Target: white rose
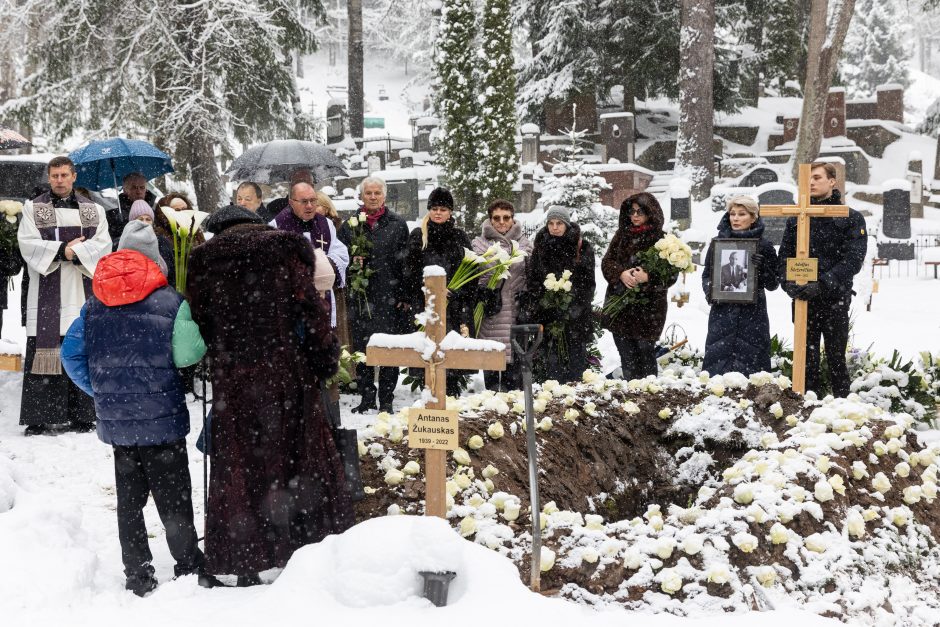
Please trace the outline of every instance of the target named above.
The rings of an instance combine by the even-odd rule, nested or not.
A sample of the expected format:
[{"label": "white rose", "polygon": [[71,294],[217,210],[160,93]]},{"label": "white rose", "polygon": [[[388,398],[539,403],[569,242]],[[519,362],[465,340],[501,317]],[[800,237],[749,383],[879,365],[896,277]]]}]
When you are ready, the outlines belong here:
[{"label": "white rose", "polygon": [[903,491],[903,499],[906,504],[914,504],[920,501],[923,495],[921,486],[917,485],[907,487]]},{"label": "white rose", "polygon": [[467,446],[472,450],[479,450],[484,446],[484,442],[481,436],[475,435],[468,439]]},{"label": "white rose", "polygon": [[855,510],[851,510],[847,515],[846,520],[846,527],[849,534],[855,537],[860,538],[865,535],[865,521],[862,514]]},{"label": "white rose", "polygon": [[604,530],[604,526],[603,517],[599,515],[595,514],[585,514],[585,528],[589,530]]},{"label": "white rose", "polygon": [[367,216],[366,212],[359,212],[358,217],[359,221],[363,222],[367,221]]},{"label": "white rose", "polygon": [[454,460],[457,464],[469,466],[471,463],[470,457],[466,450],[462,448],[458,448],[453,451],[452,456]]},{"label": "white rose", "polygon": [[591,564],[596,563],[599,558],[599,554],[597,550],[592,547],[587,547],[582,550],[581,555],[581,559],[585,562]]},{"label": "white rose", "polygon": [[674,414],[670,408],[666,407],[659,411],[658,415],[660,419],[666,420],[670,418]]},{"label": "white rose", "polygon": [[814,533],[804,539],[804,545],[809,550],[818,553],[824,553],[828,547],[826,542],[822,535],[818,533]]},{"label": "white rose", "polygon": [[460,523],[460,532],[461,536],[466,538],[475,534],[476,532],[476,520],[472,517],[469,516],[462,519]]},{"label": "white rose", "polygon": [[784,414],[784,410],[779,402],[775,402],[769,407],[769,411],[774,417],[778,419],[782,418]]},{"label": "white rose", "polygon": [[884,473],[878,472],[872,480],[872,485],[874,489],[884,495],[888,493],[892,487],[890,481]]},{"label": "white rose", "polygon": [[504,429],[501,423],[497,421],[490,424],[487,429],[487,433],[489,437],[495,440],[499,439],[503,437],[505,433]]},{"label": "white rose", "polygon": [[733,535],[731,539],[733,544],[740,550],[745,553],[751,553],[758,545],[758,539],[754,536],[745,532],[740,532]]},{"label": "white rose", "polygon": [[682,551],[689,555],[694,555],[700,552],[703,547],[703,537],[698,534],[691,534],[684,539],[682,543]]},{"label": "white rose", "polygon": [[498,474],[499,470],[491,464],[489,464],[485,467],[484,467],[481,473],[484,479],[490,479]]},{"label": "white rose", "polygon": [[769,566],[762,566],[755,569],[755,576],[758,582],[765,587],[770,587],[776,582],[777,574],[774,568]]},{"label": "white rose", "polygon": [[565,411],[564,419],[575,423],[580,415],[579,411],[573,408],[570,408]]},{"label": "white rose", "polygon": [[417,475],[420,471],[420,466],[418,462],[414,460],[410,460],[412,461],[407,462],[403,468],[402,467],[402,472],[407,475]]},{"label": "white rose", "polygon": [[707,581],[711,583],[720,584],[727,584],[731,579],[731,573],[727,566],[723,564],[712,564],[706,572]]},{"label": "white rose", "polygon": [[743,483],[736,486],[733,494],[735,502],[746,505],[752,502],[753,498],[753,486],[749,483]]},{"label": "white rose", "polygon": [[828,482],[833,491],[844,497],[845,491],[844,481],[841,475],[832,475],[828,480]]},{"label": "white rose", "polygon": [[543,573],[549,571],[553,566],[555,562],[555,552],[545,546],[541,547],[540,562],[540,569]]},{"label": "white rose", "polygon": [[661,587],[662,591],[671,595],[681,590],[683,583],[682,578],[676,570],[672,568],[667,568],[660,572]]},{"label": "white rose", "polygon": [[675,541],[671,538],[662,538],[657,542],[655,551],[657,556],[661,559],[668,559],[672,554],[675,547]]},{"label": "white rose", "polygon": [[909,476],[911,469],[910,465],[905,462],[899,462],[895,467],[895,473],[900,477],[904,478]]},{"label": "white rose", "polygon": [[868,476],[867,468],[863,462],[859,461],[855,461],[852,465],[853,477],[856,480],[860,480]]},{"label": "white rose", "polygon": [[348,219],[348,223],[350,227],[355,228],[359,226],[359,220],[357,217],[353,216]]},{"label": "white rose", "polygon": [[545,417],[537,424],[540,431],[546,432],[552,430],[553,423],[550,417]]},{"label": "white rose", "polygon": [[770,530],[770,536],[772,544],[778,545],[787,543],[790,536],[789,530],[783,525],[779,523],[775,523]]},{"label": "white rose", "polygon": [[472,483],[471,479],[467,474],[463,473],[459,473],[454,476],[454,481],[461,490],[469,488]]},{"label": "white rose", "polygon": [[403,479],[405,475],[402,471],[395,469],[389,469],[385,475],[384,479],[387,484],[393,486],[400,484]]},{"label": "white rose", "polygon": [[625,552],[624,559],[624,567],[630,570],[637,570],[642,566],[645,561],[645,556],[636,549],[630,549]]},{"label": "white rose", "polygon": [[518,517],[520,512],[521,506],[519,502],[514,500],[506,501],[504,505],[503,517],[508,521],[515,521]]},{"label": "white rose", "polygon": [[825,455],[821,455],[816,461],[815,466],[820,472],[824,474],[828,473],[830,466],[830,461],[829,457]]}]

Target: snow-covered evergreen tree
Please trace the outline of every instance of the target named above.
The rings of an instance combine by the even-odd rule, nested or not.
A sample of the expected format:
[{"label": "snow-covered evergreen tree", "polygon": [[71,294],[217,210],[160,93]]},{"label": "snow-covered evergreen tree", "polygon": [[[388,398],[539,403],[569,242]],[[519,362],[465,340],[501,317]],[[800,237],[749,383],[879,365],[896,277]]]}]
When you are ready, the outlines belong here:
[{"label": "snow-covered evergreen tree", "polygon": [[180,3],[169,0],[86,0],[64,11],[42,0],[24,0],[12,9],[21,14],[43,16],[36,40],[30,45],[27,62],[33,69],[23,86],[23,97],[0,106],[0,115],[17,115],[54,142],[62,141],[80,126],[88,136],[128,135],[148,138],[173,155],[178,175],[191,174],[200,206],[212,210],[219,205],[222,190],[215,152],[227,149],[230,136],[244,143],[306,133],[308,120],[300,109],[290,60],[292,51],[308,52],[317,48],[314,33],[304,14],[315,17],[322,11],[320,0],[260,0],[256,2]]},{"label": "snow-covered evergreen tree", "polygon": [[618,216],[616,211],[599,203],[601,190],[611,188],[603,177],[599,176],[598,171],[583,160],[581,142],[587,133],[573,128],[565,132],[570,144],[565,147],[566,158],[554,166],[552,172],[554,176],[546,179],[543,183],[539,204],[544,209],[553,205],[560,205],[568,208],[582,230],[582,234],[591,244],[597,255],[602,255],[617,227]]},{"label": "snow-covered evergreen tree", "polygon": [[478,54],[479,62],[479,79],[480,127],[477,142],[479,159],[477,175],[481,197],[485,201],[500,198],[511,198],[512,186],[518,176],[518,159],[515,147],[516,124],[515,101],[515,77],[512,47],[512,31],[510,19],[510,0],[485,0],[481,22],[482,40]]},{"label": "snow-covered evergreen tree", "polygon": [[474,228],[481,201],[478,187],[477,154],[480,123],[476,84],[474,79],[476,23],[473,0],[444,0],[435,54],[435,108],[441,120],[440,134],[436,144],[438,160],[446,183],[452,190],[458,203],[465,207],[464,225]]},{"label": "snow-covered evergreen tree", "polygon": [[849,97],[870,97],[879,84],[895,83],[907,86],[909,82],[907,63],[908,53],[903,44],[903,27],[893,3],[880,0],[857,0],[853,18],[844,42],[840,75]]}]

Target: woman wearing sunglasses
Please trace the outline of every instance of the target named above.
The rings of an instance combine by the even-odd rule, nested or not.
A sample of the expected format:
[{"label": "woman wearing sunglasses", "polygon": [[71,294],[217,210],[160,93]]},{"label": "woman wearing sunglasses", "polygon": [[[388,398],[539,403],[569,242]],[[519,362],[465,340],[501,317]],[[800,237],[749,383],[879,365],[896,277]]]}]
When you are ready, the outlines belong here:
[{"label": "woman wearing sunglasses", "polygon": [[[512,363],[512,353],[510,339],[510,330],[516,319],[516,295],[525,288],[526,262],[510,266],[510,275],[494,290],[486,290],[488,275],[482,278],[480,294],[488,297],[488,311],[480,326],[479,337],[501,342],[506,344],[507,368],[504,372],[484,371],[484,380],[487,390],[502,391],[519,389],[521,384],[518,364]],[[499,244],[507,253],[511,251],[513,243],[528,256],[532,250],[532,244],[523,233],[521,225],[514,221],[515,208],[508,200],[498,199],[491,202],[487,210],[488,218],[482,223],[481,234],[472,241],[472,249],[480,255],[494,244]]]},{"label": "woman wearing sunglasses", "polygon": [[618,228],[602,261],[602,271],[608,283],[607,298],[639,285],[645,301],[627,305],[626,309],[615,317],[606,319],[605,325],[611,332],[621,359],[623,378],[628,380],[657,374],[656,346],[665,325],[668,305],[667,292],[669,285],[656,282],[637,262],[637,256],[665,236],[663,211],[653,195],[643,192],[628,197],[621,205]]}]

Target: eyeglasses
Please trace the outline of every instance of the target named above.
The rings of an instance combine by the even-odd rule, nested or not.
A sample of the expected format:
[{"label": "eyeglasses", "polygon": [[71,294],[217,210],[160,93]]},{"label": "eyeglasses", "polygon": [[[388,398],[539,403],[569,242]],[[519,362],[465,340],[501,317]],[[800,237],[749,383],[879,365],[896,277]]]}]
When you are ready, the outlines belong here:
[{"label": "eyeglasses", "polygon": [[632,208],[628,211],[628,215],[645,215],[645,213],[642,209]]},{"label": "eyeglasses", "polygon": [[309,205],[311,206],[317,204],[317,198],[307,199],[301,199],[291,198],[291,202],[292,201],[305,206]]},{"label": "eyeglasses", "polygon": [[511,216],[494,216],[490,218],[491,222],[511,222],[513,221],[513,217]]}]

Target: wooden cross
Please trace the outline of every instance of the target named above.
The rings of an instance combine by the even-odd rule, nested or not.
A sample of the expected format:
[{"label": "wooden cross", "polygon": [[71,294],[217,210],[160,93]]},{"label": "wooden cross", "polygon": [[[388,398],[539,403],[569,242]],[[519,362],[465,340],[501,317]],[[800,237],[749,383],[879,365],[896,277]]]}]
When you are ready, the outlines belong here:
[{"label": "wooden cross", "polygon": [[[810,186],[811,164],[799,164],[798,204],[794,206],[782,205],[765,205],[760,208],[760,215],[772,217],[797,217],[796,260],[808,260],[815,262],[815,259],[810,260],[810,219],[826,217],[848,217],[850,207],[843,205],[810,205]],[[795,391],[801,394],[805,393],[807,323],[808,305],[807,300],[795,299],[794,322],[794,346],[792,386]],[[817,280],[815,263],[812,263],[810,274],[793,276],[799,286]],[[791,268],[788,267],[787,280],[791,280]]]},{"label": "wooden cross", "polygon": [[[371,339],[366,354],[366,364],[370,366],[384,366],[424,368],[426,385],[432,398],[424,405],[428,409],[446,409],[446,373],[448,369],[504,371],[506,366],[506,359],[504,350],[449,349],[445,351],[439,347],[446,334],[446,315],[447,299],[446,278],[443,274],[432,276],[426,274],[424,279],[426,304],[426,311],[432,308],[435,314],[425,325],[425,336],[435,345],[429,361],[424,359],[422,353],[414,348],[391,348],[373,345]],[[442,517],[446,516],[446,468],[445,463],[446,451],[428,448],[425,452],[426,497],[426,515]]]}]

